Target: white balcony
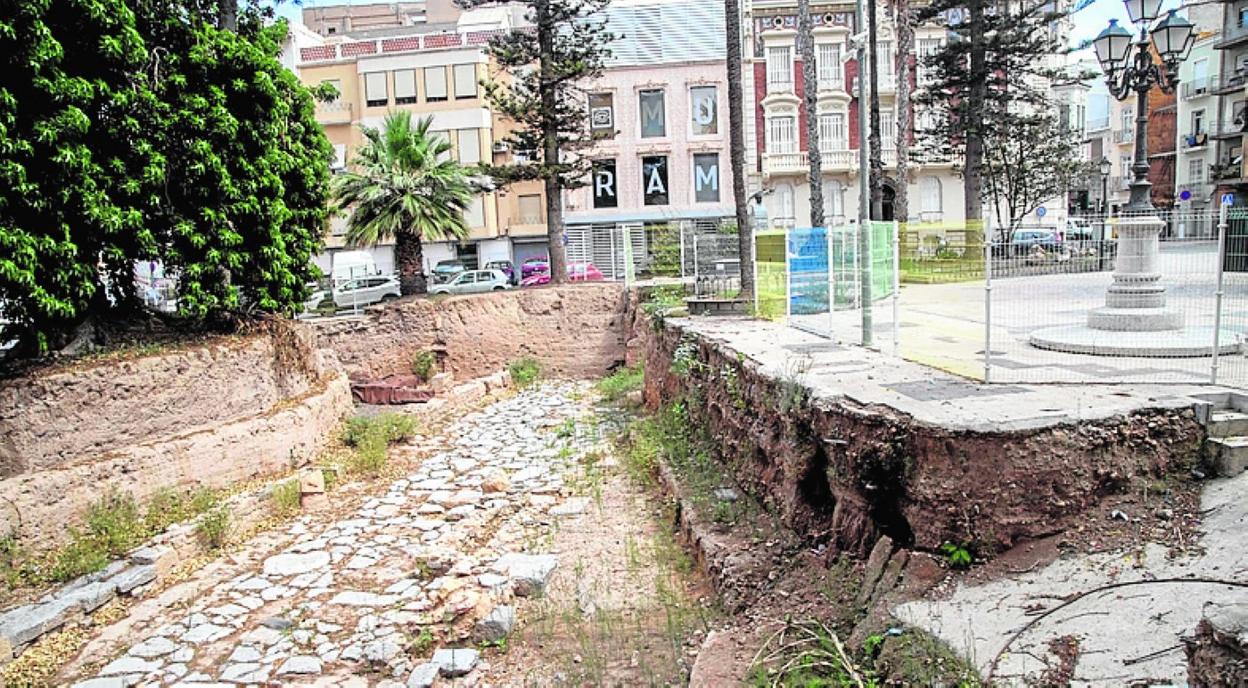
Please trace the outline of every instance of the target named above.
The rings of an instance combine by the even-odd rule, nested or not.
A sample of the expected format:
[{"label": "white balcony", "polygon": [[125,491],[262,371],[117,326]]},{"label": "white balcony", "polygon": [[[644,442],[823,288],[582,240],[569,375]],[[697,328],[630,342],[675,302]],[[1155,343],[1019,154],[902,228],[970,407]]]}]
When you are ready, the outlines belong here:
[{"label": "white balcony", "polygon": [[336,100],[326,103],[318,102],[316,106],[316,116],[317,122],[323,125],[330,124],[336,124],[351,123],[353,120],[353,109],[351,103],[343,100]]},{"label": "white balcony", "polygon": [[[805,152],[794,152],[790,153],[767,153],[763,155],[763,173],[765,177],[789,175],[804,175],[809,173],[809,155]],[[855,172],[858,168],[858,159],[859,151],[854,149],[821,150],[821,167],[824,172]],[[897,167],[897,153],[895,149],[883,149],[881,158],[885,167],[893,168]]]}]

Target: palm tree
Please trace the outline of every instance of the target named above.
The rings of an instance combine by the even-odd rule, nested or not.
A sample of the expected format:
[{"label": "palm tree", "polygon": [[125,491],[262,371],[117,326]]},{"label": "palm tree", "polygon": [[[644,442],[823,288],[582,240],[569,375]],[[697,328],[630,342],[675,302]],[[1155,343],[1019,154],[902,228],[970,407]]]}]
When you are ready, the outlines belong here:
[{"label": "palm tree", "polygon": [[818,76],[816,68],[816,49],[813,36],[813,24],[810,8],[810,0],[798,0],[798,37],[799,49],[803,64],[803,98],[806,114],[806,128],[809,169],[808,174],[809,190],[810,222],[812,227],[823,227],[825,223],[819,129],[818,98]]},{"label": "palm tree", "polygon": [[414,122],[410,112],[395,112],[387,115],[381,128],[362,127],[366,142],[352,162],[356,169],[333,177],[331,191],[337,210],[350,209],[346,238],[349,246],[374,246],[382,240],[395,239],[396,262],[403,295],[426,293],[427,285],[423,267],[423,240],[439,241],[465,238],[469,231],[463,215],[473,198],[475,190],[467,170],[449,155],[451,148],[448,138],[430,132],[431,117]]},{"label": "palm tree", "polygon": [[726,52],[729,101],[730,145],[730,159],[733,181],[733,196],[736,214],[739,239],[740,291],[739,298],[746,300],[752,299],[755,288],[753,277],[753,218],[747,202],[746,190],[745,152],[742,71],[742,33],[740,0],[724,0],[726,29]]}]

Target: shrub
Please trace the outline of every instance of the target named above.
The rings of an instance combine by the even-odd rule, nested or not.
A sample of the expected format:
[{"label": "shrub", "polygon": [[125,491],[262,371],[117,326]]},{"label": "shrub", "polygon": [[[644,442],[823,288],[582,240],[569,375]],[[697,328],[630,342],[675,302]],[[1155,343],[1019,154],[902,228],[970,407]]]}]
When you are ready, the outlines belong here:
[{"label": "shrub", "polygon": [[402,441],[414,435],[417,430],[417,420],[413,417],[405,414],[392,412],[371,416],[356,416],[347,421],[342,440],[351,447],[358,447],[374,439],[386,444]]},{"label": "shrub", "polygon": [[270,494],[274,513],[280,516],[288,516],[298,512],[301,507],[301,495],[300,482],[296,477],[275,485]]},{"label": "shrub", "polygon": [[86,521],[89,537],[97,541],[98,546],[105,554],[120,555],[139,543],[147,537],[144,519],[140,518],[139,508],[132,495],[110,491],[89,507],[86,516]]},{"label": "shrub", "polygon": [[516,360],[509,364],[508,369],[512,380],[516,387],[522,389],[530,386],[538,380],[541,374],[541,367],[538,361],[531,357],[527,357]]},{"label": "shrub", "polygon": [[414,375],[424,381],[429,381],[435,373],[436,363],[436,359],[433,353],[427,350],[419,352],[413,359],[411,368]]},{"label": "shrub", "polygon": [[100,541],[76,529],[70,528],[71,541],[57,553],[49,577],[56,582],[66,582],[82,575],[100,570],[106,566],[109,558],[107,552],[102,546]]},{"label": "shrub", "polygon": [[210,550],[220,549],[225,543],[231,530],[232,516],[227,506],[223,505],[204,513],[196,527],[196,532],[202,546]]},{"label": "shrub", "polygon": [[618,370],[611,375],[600,380],[597,384],[598,391],[607,402],[614,402],[620,400],[632,392],[641,388],[644,381],[644,371],[639,365]]}]

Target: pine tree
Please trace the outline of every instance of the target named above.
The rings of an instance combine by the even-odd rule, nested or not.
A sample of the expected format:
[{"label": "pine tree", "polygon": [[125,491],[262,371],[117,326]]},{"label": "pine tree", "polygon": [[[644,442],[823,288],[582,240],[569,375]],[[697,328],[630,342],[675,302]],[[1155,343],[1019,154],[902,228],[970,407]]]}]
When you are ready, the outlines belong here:
[{"label": "pine tree", "polygon": [[965,191],[964,208],[968,227],[982,226],[985,161],[985,138],[988,132],[1012,133],[1021,120],[1047,108],[1049,86],[1062,77],[1046,58],[1059,50],[1050,28],[1059,17],[1047,0],[990,2],[986,0],[935,0],[918,12],[917,21],[942,21],[950,27],[951,39],[924,62],[932,80],[916,94],[916,104],[936,114],[933,125],[918,131],[924,149],[938,157],[960,159]]},{"label": "pine tree", "polygon": [[526,17],[533,29],[508,32],[492,38],[486,51],[506,73],[506,78],[485,83],[488,100],[496,111],[517,125],[506,140],[512,150],[526,152],[528,162],[486,166],[490,174],[502,184],[528,180],[543,180],[545,189],[551,278],[554,283],[566,281],[567,271],[564,243],[563,191],[587,185],[592,162],[581,153],[593,144],[587,102],[579,86],[601,75],[611,52],[609,45],[617,37],[608,30],[600,12],[608,6],[610,0],[521,0],[513,3],[500,0],[455,0],[460,7],[467,9],[490,5],[520,5],[528,9]]}]

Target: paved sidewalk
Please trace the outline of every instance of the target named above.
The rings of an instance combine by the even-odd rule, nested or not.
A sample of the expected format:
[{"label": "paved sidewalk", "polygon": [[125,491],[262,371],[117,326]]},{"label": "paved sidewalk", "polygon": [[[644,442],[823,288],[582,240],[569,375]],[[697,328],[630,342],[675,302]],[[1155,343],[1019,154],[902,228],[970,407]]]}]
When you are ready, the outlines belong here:
[{"label": "paved sidewalk", "polygon": [[565,470],[598,443],[600,434],[590,423],[571,428],[593,413],[584,384],[549,383],[468,415],[454,423],[438,438],[447,448],[422,462],[417,470],[366,501],[348,518],[335,521],[308,514],[289,527],[290,546],[245,570],[183,611],[163,620],[92,678],[75,684],[82,687],[145,685],[281,684],[422,686],[442,677],[465,675],[483,664],[475,643],[508,632],[516,620],[512,597],[539,594],[559,562],[555,556],[535,552],[559,514],[576,514],[586,500],[565,499]]},{"label": "paved sidewalk", "polygon": [[1105,418],[1146,408],[1181,408],[1193,405],[1193,395],[1208,395],[1229,389],[1195,385],[1139,384],[1096,385],[1080,384],[1031,385],[978,383],[889,355],[841,344],[773,322],[740,317],[669,318],[670,323],[707,338],[760,364],[766,373],[781,378],[798,377],[813,389],[816,398],[845,398],[862,405],[882,405],[913,418],[917,422],[956,430],[1001,431],[1039,428],[1069,422]]}]

